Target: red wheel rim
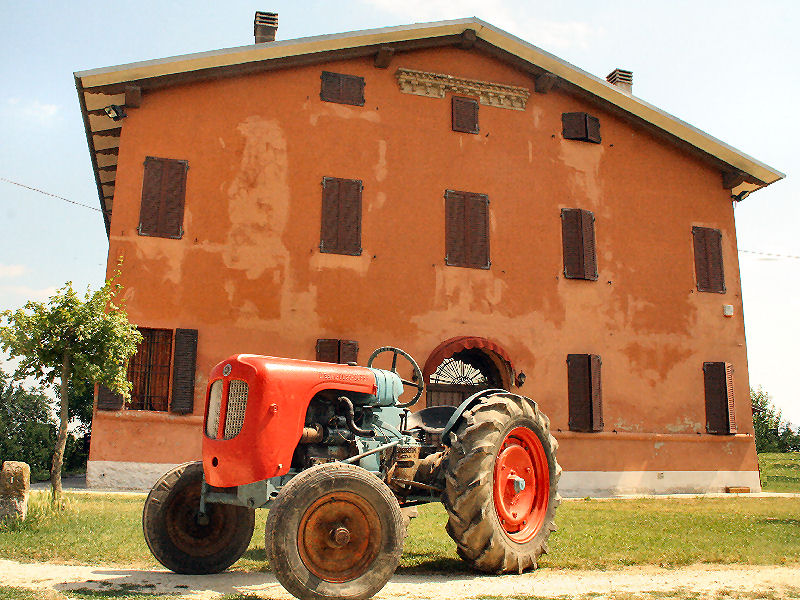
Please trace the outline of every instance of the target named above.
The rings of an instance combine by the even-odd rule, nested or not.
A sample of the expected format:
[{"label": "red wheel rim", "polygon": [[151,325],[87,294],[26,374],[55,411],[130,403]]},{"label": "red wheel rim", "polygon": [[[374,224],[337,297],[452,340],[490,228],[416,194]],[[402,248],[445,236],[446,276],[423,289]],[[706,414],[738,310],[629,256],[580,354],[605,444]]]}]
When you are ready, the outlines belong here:
[{"label": "red wheel rim", "polygon": [[549,497],[549,467],[546,453],[537,435],[531,430],[525,427],[517,427],[508,433],[500,446],[494,467],[493,490],[495,510],[503,528],[513,541],[521,543],[527,542],[537,534],[545,519]]}]

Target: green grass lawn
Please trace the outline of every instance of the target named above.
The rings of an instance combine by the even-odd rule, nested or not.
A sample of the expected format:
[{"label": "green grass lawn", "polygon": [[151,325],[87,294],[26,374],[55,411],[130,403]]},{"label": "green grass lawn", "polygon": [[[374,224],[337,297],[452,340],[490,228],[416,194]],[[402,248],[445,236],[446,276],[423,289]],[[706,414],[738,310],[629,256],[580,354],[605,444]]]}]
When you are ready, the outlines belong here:
[{"label": "green grass lawn", "polygon": [[[702,562],[760,564],[800,564],[800,498],[732,498],[715,498],[569,501],[562,504],[557,513],[558,531],[551,536],[550,554],[542,558],[541,566],[557,568],[611,568],[622,565],[647,564],[674,566]],[[0,528],[0,558],[28,561],[47,561],[83,564],[120,565],[145,569],[158,565],[146,548],[141,529],[141,513],[144,497],[103,494],[69,494],[69,508],[61,514],[48,514],[41,508],[46,501],[46,493],[33,494],[30,519],[17,528]],[[454,544],[443,530],[447,515],[440,504],[420,506],[420,516],[412,521],[401,564],[403,572],[469,571],[457,557]],[[250,548],[233,569],[247,571],[266,570],[263,533],[266,511],[257,511],[257,527]]]},{"label": "green grass lawn", "polygon": [[764,491],[779,492],[793,492],[800,493],[800,453],[764,453],[757,455],[761,472],[761,483]]}]

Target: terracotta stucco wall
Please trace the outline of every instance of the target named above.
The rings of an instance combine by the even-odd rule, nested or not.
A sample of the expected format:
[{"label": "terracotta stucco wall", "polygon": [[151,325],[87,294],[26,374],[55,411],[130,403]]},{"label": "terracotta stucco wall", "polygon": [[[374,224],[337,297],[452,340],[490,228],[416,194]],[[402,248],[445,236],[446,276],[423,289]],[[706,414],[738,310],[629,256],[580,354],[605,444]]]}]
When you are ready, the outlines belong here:
[{"label": "terracotta stucco wall", "polygon": [[[357,59],[182,86],[146,93],[140,109],[131,110],[123,125],[110,237],[109,270],[123,256],[122,277],[130,319],[141,326],[160,328],[191,327],[199,330],[195,415],[201,415],[206,374],[214,364],[236,351],[313,359],[316,338],[358,339],[362,363],[374,346],[401,345],[422,363],[441,341],[460,334],[491,338],[502,345],[528,379],[521,391],[539,401],[561,443],[560,461],[567,470],[756,470],[752,437],[706,436],[702,362],[725,361],[734,364],[739,432],[752,433],[738,263],[730,192],[722,188],[719,170],[598,107],[557,89],[545,94],[532,93],[525,112],[481,105],[479,135],[451,132],[450,97],[434,99],[400,93],[394,73],[397,66],[533,88],[530,77],[485,55],[452,48],[399,54],[387,70],[374,69],[370,59]],[[95,414],[91,459],[174,463],[199,457],[201,428],[197,418],[155,415],[145,428],[137,415]],[[137,236],[144,157],[149,156],[189,160],[183,239],[175,240]],[[445,266],[444,190],[480,192],[490,197],[491,269],[481,270]],[[362,256],[320,254],[321,182],[324,175],[363,180]],[[604,434],[567,433],[567,353],[602,355]],[[594,282],[563,278],[560,208],[590,209],[596,217],[599,279]],[[695,285],[691,229],[694,224],[721,229],[727,293],[698,293]],[[364,76],[366,105],[358,107],[322,102],[318,97],[322,69]],[[561,113],[584,110],[601,118],[601,145],[561,139]],[[722,304],[734,305],[734,317],[723,317]]]}]

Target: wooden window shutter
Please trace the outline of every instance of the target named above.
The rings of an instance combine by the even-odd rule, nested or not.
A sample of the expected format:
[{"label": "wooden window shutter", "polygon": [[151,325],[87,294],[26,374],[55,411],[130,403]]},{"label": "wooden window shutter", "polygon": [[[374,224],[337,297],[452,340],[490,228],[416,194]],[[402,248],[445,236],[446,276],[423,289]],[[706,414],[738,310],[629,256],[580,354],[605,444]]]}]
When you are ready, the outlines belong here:
[{"label": "wooden window shutter", "polygon": [[488,269],[490,265],[489,254],[489,232],[488,197],[480,194],[468,194],[465,198],[466,215],[465,220],[466,239],[465,244],[467,251],[467,266],[471,267]]},{"label": "wooden window shutter", "polygon": [[567,139],[597,143],[601,143],[600,126],[600,122],[598,118],[583,112],[562,113],[562,136]]},{"label": "wooden window shutter", "polygon": [[358,352],[358,342],[354,340],[339,340],[339,357],[338,362],[345,364],[357,362]]},{"label": "wooden window shutter", "polygon": [[586,117],[586,128],[587,134],[586,133],[587,141],[592,142],[597,144],[601,143],[600,126],[600,122],[598,118],[587,114]]},{"label": "wooden window shutter", "polygon": [[722,362],[706,362],[703,364],[706,412],[706,428],[708,433],[715,434],[733,434],[737,432],[735,417],[735,409],[733,385],[733,368],[731,364]]},{"label": "wooden window shutter", "polygon": [[475,99],[454,96],[452,99],[452,130],[454,131],[475,134],[479,133],[478,112],[478,103]]},{"label": "wooden window shutter", "polygon": [[193,412],[198,333],[197,329],[176,329],[174,339],[174,360],[171,404],[170,408],[172,412],[180,414],[189,414]]},{"label": "wooden window shutter", "polygon": [[712,228],[694,226],[692,229],[693,237],[695,271],[698,291],[722,293],[726,291],[724,279],[724,272],[721,241],[722,235],[720,230]]},{"label": "wooden window shutter", "polygon": [[449,190],[445,192],[446,265],[488,269],[490,265],[488,196],[481,194]]},{"label": "wooden window shutter", "polygon": [[601,356],[588,354],[569,354],[567,358],[568,376],[569,429],[573,431],[590,432],[602,431],[603,427],[602,406],[601,372]]},{"label": "wooden window shutter", "polygon": [[318,339],[316,343],[316,360],[321,362],[338,363],[339,361],[339,339]]},{"label": "wooden window shutter", "polygon": [[147,156],[144,163],[144,173],[138,232],[140,235],[180,239],[183,234],[183,220],[188,162],[184,160],[166,159]]},{"label": "wooden window shutter", "polygon": [[593,212],[581,209],[566,209],[561,209],[562,227],[562,238],[564,269],[565,277],[574,279],[597,280],[598,276],[596,253],[596,247]]},{"label": "wooden window shutter", "polygon": [[365,81],[362,77],[331,72],[323,71],[321,75],[321,87],[320,98],[324,101],[360,106],[365,105],[365,97],[364,93]]},{"label": "wooden window shutter", "polygon": [[122,395],[111,391],[110,389],[103,385],[98,385],[98,391],[97,410],[113,411],[120,410],[123,408],[123,399]]},{"label": "wooden window shutter", "polygon": [[352,255],[358,255],[362,254],[361,239],[362,194],[363,186],[361,180],[352,180],[329,177],[324,177],[322,184],[323,189],[320,251],[326,253],[334,253]]},{"label": "wooden window shutter", "polygon": [[463,193],[447,190],[445,196],[445,220],[446,254],[445,261],[447,265],[458,266],[466,266],[465,227],[465,203]]}]

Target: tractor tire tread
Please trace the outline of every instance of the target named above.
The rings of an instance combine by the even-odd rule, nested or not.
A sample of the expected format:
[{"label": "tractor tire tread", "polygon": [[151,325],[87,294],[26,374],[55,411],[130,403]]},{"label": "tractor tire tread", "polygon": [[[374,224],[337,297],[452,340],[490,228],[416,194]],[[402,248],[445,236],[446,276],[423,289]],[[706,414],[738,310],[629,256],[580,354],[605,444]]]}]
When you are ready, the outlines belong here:
[{"label": "tractor tire tread", "polygon": [[[547,551],[547,537],[555,529],[554,512],[560,501],[557,491],[557,484],[561,474],[555,455],[558,444],[549,429],[549,420],[538,408],[535,402],[525,397],[509,393],[497,393],[483,398],[479,404],[464,412],[460,426],[450,434],[451,446],[445,473],[445,492],[442,500],[448,515],[447,532],[456,543],[458,555],[478,570],[494,573],[518,572],[537,567],[539,557]],[[521,544],[511,540],[500,525],[495,511],[492,486],[494,460],[501,443],[510,428],[520,423],[536,431],[548,457],[550,485],[550,495],[543,524],[532,540]]]}]

